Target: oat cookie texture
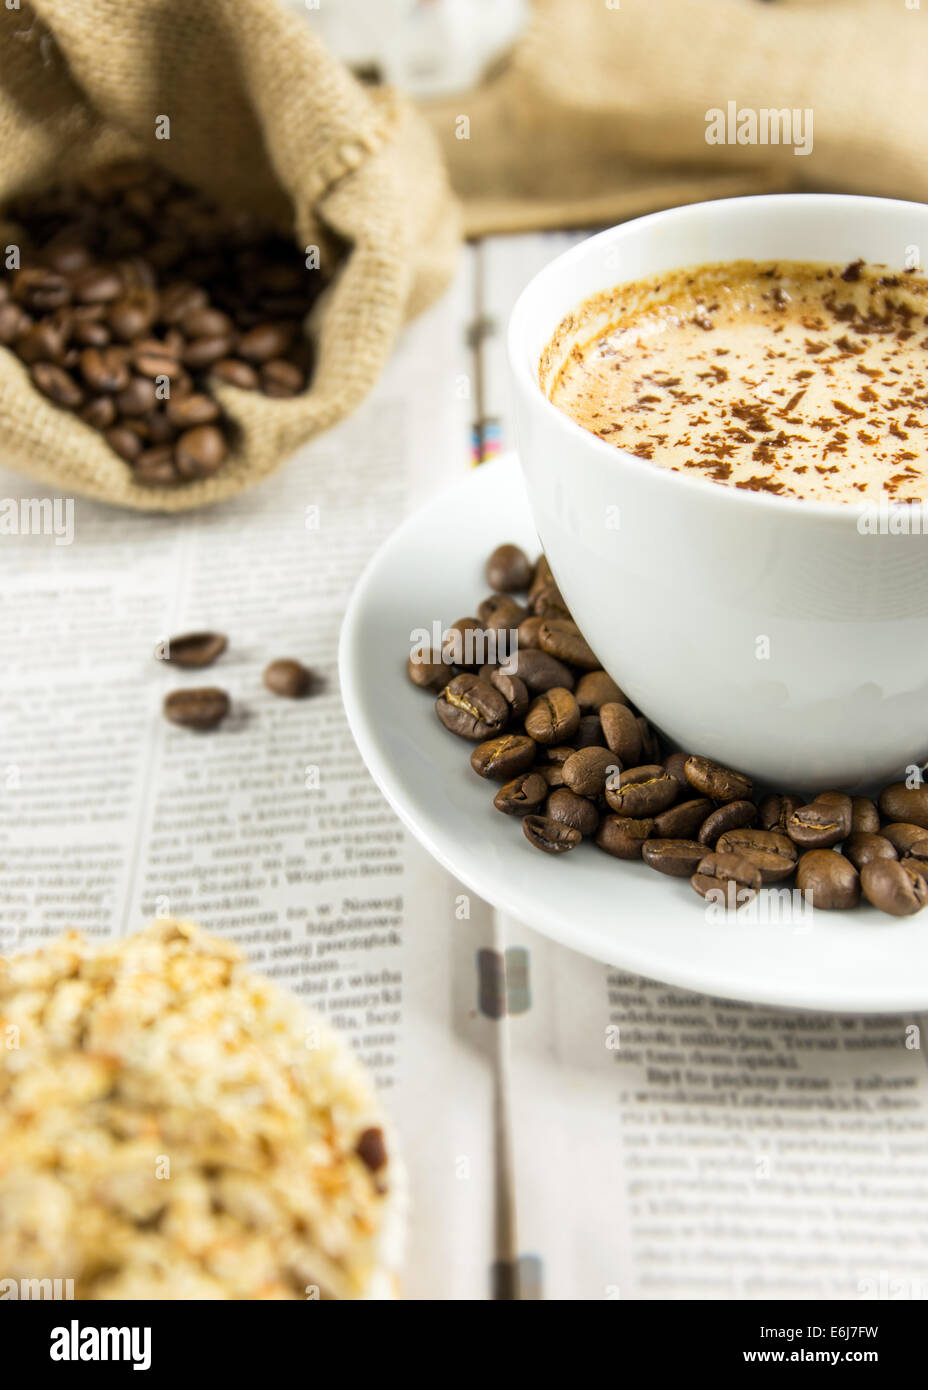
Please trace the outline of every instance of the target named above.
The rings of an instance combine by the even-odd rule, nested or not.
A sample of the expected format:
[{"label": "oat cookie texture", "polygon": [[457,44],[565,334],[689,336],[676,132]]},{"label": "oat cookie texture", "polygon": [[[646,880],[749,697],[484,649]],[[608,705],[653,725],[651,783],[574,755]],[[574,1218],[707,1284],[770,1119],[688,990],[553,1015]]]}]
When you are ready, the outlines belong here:
[{"label": "oat cookie texture", "polygon": [[164,919],[128,939],[94,944],[71,932],[39,950],[0,961],[0,1280],[70,1279],[77,1299],[279,1299],[391,1297],[395,1294],[403,1221],[403,1183],[395,1147],[373,1088],[348,1048],[294,996],[248,970],[238,948],[187,923]]}]

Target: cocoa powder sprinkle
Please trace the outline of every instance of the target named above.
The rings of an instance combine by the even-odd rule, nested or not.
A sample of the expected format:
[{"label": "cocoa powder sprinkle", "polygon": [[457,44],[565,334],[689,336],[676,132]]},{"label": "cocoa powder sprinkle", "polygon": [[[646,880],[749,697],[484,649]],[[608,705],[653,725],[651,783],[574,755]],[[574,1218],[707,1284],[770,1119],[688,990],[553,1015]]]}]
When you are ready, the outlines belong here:
[{"label": "cocoa powder sprinkle", "polygon": [[603,293],[581,305],[562,325],[541,357],[541,386],[557,406],[611,444],[652,462],[747,490],[825,500],[875,499],[899,489],[901,464],[906,495],[928,501],[928,337],[919,339],[912,325],[928,321],[928,280],[908,274],[904,280],[856,260],[845,267],[782,262],[772,265],[745,261],[680,271]]}]

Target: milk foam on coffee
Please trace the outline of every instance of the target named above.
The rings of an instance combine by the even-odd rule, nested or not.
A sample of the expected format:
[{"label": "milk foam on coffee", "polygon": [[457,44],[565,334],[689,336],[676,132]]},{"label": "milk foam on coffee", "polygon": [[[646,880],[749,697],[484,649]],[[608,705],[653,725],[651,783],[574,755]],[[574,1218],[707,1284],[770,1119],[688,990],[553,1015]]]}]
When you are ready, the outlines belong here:
[{"label": "milk foam on coffee", "polygon": [[878,267],[740,261],[675,271],[602,293],[584,302],[563,321],[540,359],[540,385],[554,404],[602,440],[669,469],[745,489],[807,499],[873,502],[883,493],[890,502],[928,501],[928,281]]}]

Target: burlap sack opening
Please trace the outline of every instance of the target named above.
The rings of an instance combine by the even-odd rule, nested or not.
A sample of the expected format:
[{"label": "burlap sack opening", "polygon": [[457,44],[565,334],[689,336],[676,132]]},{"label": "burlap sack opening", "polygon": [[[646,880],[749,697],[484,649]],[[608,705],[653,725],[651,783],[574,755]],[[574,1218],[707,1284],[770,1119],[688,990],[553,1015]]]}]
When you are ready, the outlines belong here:
[{"label": "burlap sack opening", "polygon": [[[172,488],[142,487],[96,432],[40,396],[14,354],[0,348],[0,461],[51,484],[61,494],[81,494],[134,509],[180,511],[229,497],[272,473],[297,446],[346,415],[376,381],[402,324],[439,294],[453,267],[457,237],[456,211],[433,138],[413,107],[393,92],[365,90],[315,39],[307,24],[266,0],[36,0],[18,9],[0,9],[0,201],[118,158],[144,156],[224,202],[258,212],[291,232],[299,246],[319,244],[329,271],[336,240],[351,248],[313,319],[318,361],[308,392],[291,400],[272,399],[225,385],[213,388],[237,431],[237,445],[217,476]],[[170,116],[170,140],[156,139],[156,117]]]}]

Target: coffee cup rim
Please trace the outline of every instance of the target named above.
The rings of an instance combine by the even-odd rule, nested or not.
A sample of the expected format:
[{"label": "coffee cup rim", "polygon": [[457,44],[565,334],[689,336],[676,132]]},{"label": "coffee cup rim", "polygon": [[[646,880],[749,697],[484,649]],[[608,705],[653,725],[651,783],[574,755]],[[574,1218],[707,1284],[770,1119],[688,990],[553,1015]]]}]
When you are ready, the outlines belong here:
[{"label": "coffee cup rim", "polygon": [[[673,471],[599,438],[557,407],[544,393],[524,344],[526,331],[524,321],[530,305],[565,269],[595,253],[599,246],[634,228],[644,230],[658,222],[681,221],[712,208],[742,206],[808,207],[810,216],[815,208],[848,213],[865,207],[914,211],[922,218],[928,217],[928,204],[863,195],[819,193],[785,193],[756,195],[710,200],[663,209],[603,229],[553,258],[527,282],[511,311],[507,333],[507,352],[511,376],[537,398],[552,427],[575,441],[582,439],[615,474],[628,469],[659,487],[692,489],[694,497],[716,496],[719,505],[739,507],[744,511],[773,509],[780,515],[802,515],[854,525],[876,505],[872,500],[838,501],[782,496],[763,491],[729,486],[697,475]],[[928,506],[928,498],[919,502],[888,502],[892,510],[908,514]],[[630,281],[618,278],[599,287],[604,291]],[[552,336],[563,319],[562,313],[549,329]],[[598,291],[592,289],[582,299]]]}]

